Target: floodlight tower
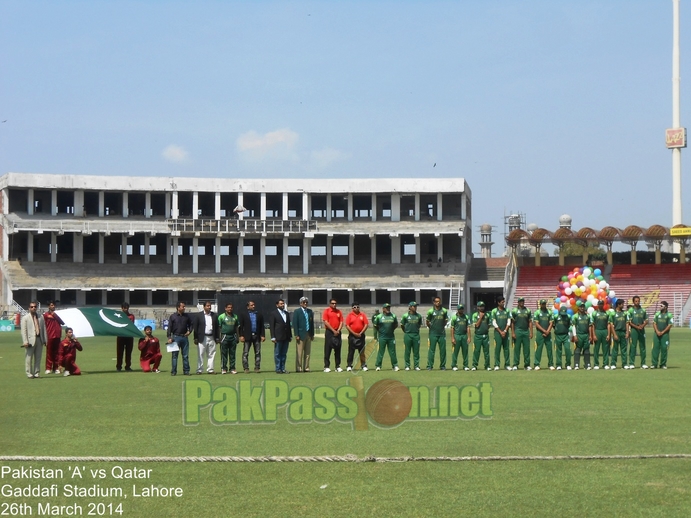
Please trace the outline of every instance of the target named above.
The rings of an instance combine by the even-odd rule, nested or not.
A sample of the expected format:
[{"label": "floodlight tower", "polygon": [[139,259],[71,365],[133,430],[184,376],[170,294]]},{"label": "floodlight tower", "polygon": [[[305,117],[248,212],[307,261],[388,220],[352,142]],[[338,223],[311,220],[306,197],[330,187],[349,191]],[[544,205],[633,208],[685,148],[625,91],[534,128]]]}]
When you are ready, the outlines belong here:
[{"label": "floodlight tower", "polygon": [[672,206],[673,214],[673,225],[682,224],[682,201],[681,178],[681,148],[686,146],[686,129],[681,127],[680,120],[680,31],[679,13],[680,0],[672,0],[673,6],[673,76],[672,80],[673,92],[673,126],[671,130],[667,130],[667,146],[672,149],[673,183],[673,202]]}]

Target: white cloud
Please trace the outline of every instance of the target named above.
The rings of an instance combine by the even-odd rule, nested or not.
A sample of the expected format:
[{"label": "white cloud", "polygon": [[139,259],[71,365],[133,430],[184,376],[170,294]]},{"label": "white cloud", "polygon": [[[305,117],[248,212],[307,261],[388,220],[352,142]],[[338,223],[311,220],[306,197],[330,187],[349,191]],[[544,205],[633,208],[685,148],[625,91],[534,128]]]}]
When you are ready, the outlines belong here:
[{"label": "white cloud", "polygon": [[252,161],[261,161],[266,158],[278,160],[289,160],[294,161],[298,160],[298,156],[295,150],[296,145],[299,139],[299,135],[288,128],[284,128],[262,134],[260,134],[253,130],[247,132],[239,136],[236,142],[237,149],[245,159]]},{"label": "white cloud", "polygon": [[180,163],[185,161],[188,157],[188,153],[183,147],[172,144],[170,144],[163,150],[161,154],[162,158],[170,162],[175,163]]},{"label": "white cloud", "polygon": [[326,168],[337,162],[345,160],[350,157],[350,154],[331,148],[324,148],[324,149],[311,152],[311,161],[314,166],[321,169]]}]

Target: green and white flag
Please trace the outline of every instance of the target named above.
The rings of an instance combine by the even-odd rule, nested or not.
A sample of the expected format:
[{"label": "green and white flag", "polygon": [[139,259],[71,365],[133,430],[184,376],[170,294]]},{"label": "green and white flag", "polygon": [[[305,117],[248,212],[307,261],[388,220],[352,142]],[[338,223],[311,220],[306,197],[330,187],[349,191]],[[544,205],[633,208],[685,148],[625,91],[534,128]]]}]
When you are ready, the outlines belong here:
[{"label": "green and white flag", "polygon": [[144,336],[142,332],[134,325],[123,311],[118,311],[107,308],[93,308],[73,308],[56,311],[67,327],[72,327],[75,337],[110,336],[132,337],[139,338]]}]

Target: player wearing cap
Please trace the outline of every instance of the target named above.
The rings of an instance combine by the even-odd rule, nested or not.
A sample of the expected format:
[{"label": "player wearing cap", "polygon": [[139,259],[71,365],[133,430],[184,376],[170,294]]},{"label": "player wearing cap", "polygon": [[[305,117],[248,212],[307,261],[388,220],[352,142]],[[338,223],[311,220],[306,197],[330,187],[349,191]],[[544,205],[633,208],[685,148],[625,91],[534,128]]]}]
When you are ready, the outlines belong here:
[{"label": "player wearing cap", "polygon": [[446,347],[445,328],[448,321],[448,311],[441,306],[441,300],[438,296],[433,299],[433,308],[429,309],[426,315],[426,325],[429,330],[429,345],[427,370],[432,370],[434,363],[435,354],[437,345],[439,346],[440,358],[440,370],[446,370]]},{"label": "player wearing cap", "polygon": [[537,347],[534,360],[534,370],[540,370],[540,366],[543,348],[546,349],[549,370],[555,370],[553,359],[553,348],[551,336],[553,327],[553,315],[552,311],[547,309],[547,300],[542,298],[539,302],[539,309],[533,314],[533,320],[536,330],[536,339]]},{"label": "player wearing cap", "polygon": [[512,337],[514,344],[514,354],[512,370],[517,370],[520,359],[521,348],[523,349],[524,363],[525,370],[531,370],[530,361],[530,345],[533,335],[532,315],[529,309],[525,307],[525,298],[519,297],[517,301],[517,306],[511,313],[511,323]]},{"label": "player wearing cap", "polygon": [[464,312],[464,305],[460,303],[457,307],[457,313],[452,316],[450,321],[452,332],[452,369],[455,371],[459,370],[457,364],[459,349],[462,351],[463,363],[463,367],[465,371],[469,371],[468,362],[468,347],[470,343],[470,318]]},{"label": "player wearing cap", "polygon": [[630,308],[628,313],[631,341],[629,355],[629,369],[634,369],[637,344],[639,348],[641,360],[641,368],[647,369],[646,360],[646,345],[645,328],[648,323],[648,316],[646,310],[640,306],[640,296],[633,296],[633,307]]},{"label": "player wearing cap", "polygon": [[590,317],[586,312],[585,304],[579,300],[576,304],[578,308],[578,312],[573,316],[571,321],[572,327],[572,338],[576,346],[574,356],[575,362],[574,369],[579,370],[580,357],[582,353],[584,356],[584,361],[588,371],[591,369],[590,362],[590,346],[593,341],[592,327]]},{"label": "player wearing cap", "polygon": [[652,368],[658,368],[667,369],[667,361],[669,345],[670,345],[669,336],[670,331],[673,326],[673,315],[668,312],[668,303],[665,301],[660,301],[661,309],[655,313],[653,320],[653,326],[655,333],[653,337],[652,364]]},{"label": "player wearing cap", "polygon": [[611,354],[610,358],[611,362],[610,367],[612,370],[616,369],[617,357],[619,352],[621,353],[622,363],[622,367],[626,370],[628,361],[627,352],[627,345],[629,338],[628,321],[628,317],[627,313],[623,311],[624,299],[618,299],[615,305],[615,312],[610,315],[609,324],[610,322],[610,334],[613,340]]},{"label": "player wearing cap", "polygon": [[410,371],[410,355],[412,350],[413,360],[413,367],[416,372],[420,370],[419,364],[420,354],[419,356],[420,342],[420,330],[423,320],[422,316],[417,311],[417,303],[413,301],[408,304],[408,312],[402,316],[400,324],[404,334],[404,343],[405,347],[404,358],[406,371]]},{"label": "player wearing cap", "polygon": [[502,350],[504,354],[504,365],[507,370],[511,370],[510,361],[510,348],[509,335],[511,320],[510,312],[505,309],[505,299],[502,295],[497,301],[498,306],[490,312],[490,322],[494,328],[494,336],[495,348],[494,355],[495,359],[494,368],[495,371],[500,369],[500,358]]},{"label": "player wearing cap", "polygon": [[594,331],[593,333],[594,343],[594,370],[599,370],[599,354],[601,349],[603,354],[603,365],[605,369],[609,370],[609,345],[611,337],[611,333],[609,324],[610,316],[604,309],[604,301],[599,299],[596,310],[591,313],[591,320]]},{"label": "player wearing cap", "polygon": [[565,365],[567,370],[571,370],[572,351],[571,346],[569,332],[570,334],[571,319],[568,314],[568,311],[566,307],[561,307],[558,313],[554,318],[553,323],[555,334],[556,356],[556,370],[562,370],[562,348],[565,354]]},{"label": "player wearing cap", "polygon": [[485,304],[482,300],[477,303],[477,311],[472,315],[471,320],[474,329],[473,346],[474,344],[473,355],[473,365],[471,370],[475,371],[478,365],[480,356],[480,351],[483,351],[485,363],[485,369],[490,371],[489,342],[490,317],[485,311]]},{"label": "player wearing cap", "polygon": [[394,372],[399,370],[397,361],[394,332],[398,325],[397,317],[390,310],[390,304],[386,303],[382,307],[382,313],[376,316],[372,324],[378,332],[379,349],[375,366],[377,371],[381,370],[385,350],[388,350]]}]

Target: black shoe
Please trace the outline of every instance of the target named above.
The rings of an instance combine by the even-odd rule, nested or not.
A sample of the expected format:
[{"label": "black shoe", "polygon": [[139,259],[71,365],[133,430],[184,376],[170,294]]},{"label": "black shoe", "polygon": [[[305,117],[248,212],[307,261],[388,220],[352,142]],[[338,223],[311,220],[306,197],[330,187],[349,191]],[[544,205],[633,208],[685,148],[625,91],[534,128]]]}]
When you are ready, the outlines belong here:
[{"label": "black shoe", "polygon": [[189,372],[182,373],[186,376],[190,376],[191,374],[190,372]]},{"label": "black shoe", "polygon": [[121,367],[116,367],[116,369],[119,373],[122,369]]},{"label": "black shoe", "polygon": [[259,368],[255,368],[254,372],[258,374],[259,372],[260,374],[260,370]]},{"label": "black shoe", "polygon": [[245,374],[248,374],[250,372],[248,368],[245,368],[244,371]]},{"label": "black shoe", "polygon": [[176,372],[171,372],[171,376],[176,376]]},{"label": "black shoe", "polygon": [[284,370],[280,372],[283,374],[288,374],[288,371],[286,370]]},{"label": "black shoe", "polygon": [[440,370],[445,371],[446,369],[446,367],[441,367]]},{"label": "black shoe", "polygon": [[133,369],[131,367],[127,367],[126,366],[125,371],[129,372],[133,372]]}]

